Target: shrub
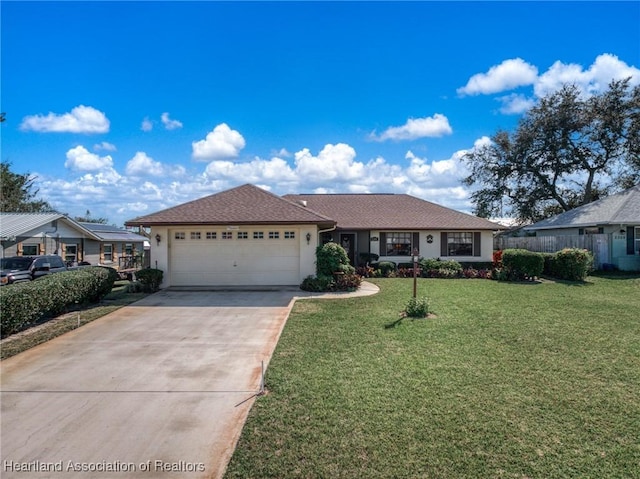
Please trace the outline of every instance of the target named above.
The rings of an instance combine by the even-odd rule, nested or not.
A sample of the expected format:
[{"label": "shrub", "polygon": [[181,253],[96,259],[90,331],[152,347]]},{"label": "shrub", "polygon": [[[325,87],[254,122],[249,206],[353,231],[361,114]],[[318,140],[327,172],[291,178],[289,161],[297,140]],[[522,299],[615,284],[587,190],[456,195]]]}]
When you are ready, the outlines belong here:
[{"label": "shrub", "polygon": [[551,275],[559,279],[563,279],[573,281],[583,281],[592,270],[594,259],[592,254],[587,249],[567,248],[555,253],[549,261]]},{"label": "shrub", "polygon": [[[412,267],[398,267],[397,271],[396,272],[396,277],[405,278],[412,278],[414,275],[414,268]],[[420,277],[422,273],[420,267],[416,268],[416,274],[419,278]]]},{"label": "shrub", "polygon": [[378,260],[379,259],[379,255],[372,253],[365,252],[363,253],[359,253],[359,261],[361,265],[367,265]]},{"label": "shrub", "polygon": [[344,274],[336,275],[335,278],[335,287],[334,285],[336,291],[353,291],[357,290],[360,286],[362,282],[362,278],[358,275],[354,273],[346,273]]},{"label": "shrub", "polygon": [[468,269],[464,269],[462,273],[465,278],[477,278],[478,276],[478,270],[471,268],[466,268]]},{"label": "shrub", "polygon": [[442,275],[438,274],[433,274],[427,277],[451,277],[451,271],[455,272],[454,277],[461,273],[463,269],[462,265],[457,260],[444,260],[432,258],[422,258],[419,263],[422,270],[427,272],[434,271],[449,270]]},{"label": "shrub", "polygon": [[541,275],[544,267],[544,259],[541,253],[537,253],[522,249],[505,249],[502,253],[502,260],[503,270],[509,280],[513,280],[532,279]]},{"label": "shrub", "polygon": [[427,316],[429,311],[428,306],[428,302],[427,298],[411,298],[408,302],[403,312],[408,317],[419,318],[423,318]]},{"label": "shrub", "polygon": [[396,268],[396,263],[389,261],[381,261],[381,262],[371,265],[379,272],[379,276],[385,277],[389,277],[393,273],[395,272]]},{"label": "shrub", "polygon": [[315,276],[309,276],[305,278],[300,286],[301,289],[305,291],[316,292],[322,292],[329,291],[333,290],[335,281],[333,276],[328,276],[327,275],[314,277]]},{"label": "shrub", "polygon": [[356,268],[356,274],[364,278],[369,278],[374,276],[374,272],[375,272],[374,268],[370,266],[360,266]]},{"label": "shrub", "polygon": [[329,242],[316,248],[316,272],[317,276],[330,276],[337,272],[352,273],[356,270],[350,265],[347,253],[343,247],[338,244],[333,242]]},{"label": "shrub", "polygon": [[501,268],[502,266],[502,261],[503,251],[501,250],[497,250],[493,252],[493,267],[496,268]]},{"label": "shrub", "polygon": [[55,316],[67,310],[72,305],[98,301],[112,289],[116,276],[111,268],[93,267],[47,275],[35,281],[7,286],[0,288],[0,309],[2,313],[0,324],[0,335],[3,337],[25,328],[43,317]]},{"label": "shrub", "polygon": [[135,273],[137,281],[143,285],[144,291],[149,292],[153,292],[158,291],[163,278],[163,271],[158,269],[148,268],[140,270]]}]

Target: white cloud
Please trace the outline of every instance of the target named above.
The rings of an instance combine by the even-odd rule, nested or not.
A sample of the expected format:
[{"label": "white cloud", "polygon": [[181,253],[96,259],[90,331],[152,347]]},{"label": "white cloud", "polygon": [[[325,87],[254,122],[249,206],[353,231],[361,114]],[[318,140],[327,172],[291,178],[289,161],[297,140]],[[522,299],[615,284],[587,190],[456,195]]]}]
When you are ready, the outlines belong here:
[{"label": "white cloud", "polygon": [[71,113],[66,113],[58,115],[51,112],[47,115],[38,115],[28,116],[24,118],[20,126],[22,131],[53,132],[88,133],[88,134],[101,133],[105,133],[109,131],[110,123],[104,113],[92,107],[81,105],[72,109]]},{"label": "white cloud", "polygon": [[519,114],[523,113],[528,110],[535,105],[535,100],[532,99],[520,94],[512,94],[501,97],[495,99],[503,104],[502,105],[499,111],[504,114]]},{"label": "white cloud", "polygon": [[112,157],[108,155],[103,157],[88,151],[85,147],[80,145],[67,151],[66,158],[65,167],[75,171],[96,171],[105,169],[109,169],[113,167],[113,162]]},{"label": "white cloud", "polygon": [[296,174],[311,182],[333,181],[342,182],[349,182],[354,179],[361,177],[364,171],[364,164],[354,161],[356,154],[355,150],[350,146],[344,143],[340,143],[335,145],[328,144],[321,150],[317,156],[313,156],[307,148],[295,153]]},{"label": "white cloud", "polygon": [[169,118],[169,114],[170,113],[166,112],[161,114],[161,120],[167,130],[172,130],[180,128],[182,128],[183,124],[180,121],[171,119]]},{"label": "white cloud", "polygon": [[133,158],[126,164],[126,171],[127,175],[136,176],[161,176],[166,173],[163,165],[159,162],[150,157],[144,152],[136,152]]},{"label": "white cloud", "polygon": [[101,150],[108,151],[115,151],[117,150],[116,146],[108,142],[104,141],[102,142],[93,146],[94,151],[103,151]]},{"label": "white cloud", "polygon": [[513,89],[522,86],[533,84],[537,80],[538,68],[532,65],[519,58],[504,60],[501,64],[491,67],[487,73],[479,73],[474,75],[470,78],[465,86],[457,89],[457,93],[460,95],[490,94]]},{"label": "white cloud", "polygon": [[153,122],[147,117],[145,117],[141,124],[141,129],[142,131],[147,132],[151,131],[153,128]]},{"label": "white cloud", "polygon": [[[467,211],[471,209],[468,193],[460,184],[460,179],[468,174],[461,158],[466,150],[457,151],[451,157],[432,160],[419,157],[409,150],[400,164],[387,161],[381,156],[365,161],[358,161],[355,149],[346,143],[326,144],[317,154],[306,147],[296,152],[293,159],[286,159],[276,156],[266,159],[255,157],[250,161],[212,160],[199,172],[185,174],[184,167],[162,164],[140,151],[125,165],[126,174],[122,176],[114,169],[111,157],[101,157],[80,146],[68,151],[66,165],[70,170],[68,178],[52,180],[38,174],[36,187],[40,189],[40,194],[56,208],[72,215],[83,215],[89,204],[94,215],[106,218],[119,225],[139,215],[157,211],[248,182],[265,187],[279,195],[298,192],[333,193],[406,193],[456,209]],[[473,147],[479,147],[490,139],[478,139]]]},{"label": "white cloud", "polygon": [[296,177],[294,172],[285,160],[276,157],[269,160],[265,160],[256,158],[250,162],[236,163],[226,160],[217,160],[210,163],[206,168],[205,172],[211,179],[220,179],[231,180],[235,182],[246,182],[255,183],[268,181],[269,182],[286,182],[295,180]]},{"label": "white cloud", "polygon": [[534,87],[535,96],[542,97],[559,90],[565,84],[575,84],[584,95],[596,93],[604,91],[612,80],[619,80],[631,77],[631,85],[640,85],[640,69],[628,65],[616,56],[609,54],[602,54],[597,57],[592,65],[585,71],[581,65],[575,64],[567,64],[557,61],[544,73],[537,80]]},{"label": "white cloud", "polygon": [[226,123],[219,124],[207,135],[205,139],[192,143],[192,157],[196,160],[219,160],[232,158],[236,158],[241,150],[245,147],[245,141],[241,134],[235,130],[231,130]]},{"label": "white cloud", "polygon": [[370,138],[377,141],[396,140],[412,140],[425,137],[439,137],[451,134],[452,130],[449,124],[447,117],[439,113],[429,117],[413,119],[409,119],[404,125],[396,127],[390,127],[378,136],[375,135],[375,132],[370,134]]}]

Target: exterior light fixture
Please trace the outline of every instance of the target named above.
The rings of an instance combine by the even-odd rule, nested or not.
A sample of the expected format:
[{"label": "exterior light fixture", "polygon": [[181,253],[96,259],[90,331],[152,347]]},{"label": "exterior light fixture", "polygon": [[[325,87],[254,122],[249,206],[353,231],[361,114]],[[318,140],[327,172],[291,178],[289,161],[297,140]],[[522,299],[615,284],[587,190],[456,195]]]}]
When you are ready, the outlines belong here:
[{"label": "exterior light fixture", "polygon": [[157,242],[158,247],[161,241],[161,236],[158,232],[158,234],[156,234],[155,238]]},{"label": "exterior light fixture", "polygon": [[433,243],[433,235],[429,234],[430,235],[427,235],[426,239],[429,244]]},{"label": "exterior light fixture", "polygon": [[311,233],[308,232],[306,235],[306,238],[307,244],[310,244],[311,237]]}]

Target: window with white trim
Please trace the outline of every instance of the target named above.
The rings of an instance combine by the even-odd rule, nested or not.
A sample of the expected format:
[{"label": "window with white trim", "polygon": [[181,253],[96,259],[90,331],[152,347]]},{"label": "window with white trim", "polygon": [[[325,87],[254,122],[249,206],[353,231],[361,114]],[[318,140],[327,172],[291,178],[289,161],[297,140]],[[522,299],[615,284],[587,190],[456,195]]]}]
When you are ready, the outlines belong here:
[{"label": "window with white trim", "polygon": [[268,239],[279,239],[280,235],[278,231],[269,231],[268,237],[270,238]]},{"label": "window with white trim", "polygon": [[260,231],[254,231],[253,234],[253,239],[264,239],[264,232]]},{"label": "window with white trim", "polygon": [[248,239],[248,232],[244,231],[241,231],[237,232],[237,239]]},{"label": "window with white trim", "polygon": [[197,231],[199,232],[190,232],[190,239],[193,240],[200,240],[201,238],[201,232]]},{"label": "window with white trim", "polygon": [[447,235],[447,242],[446,246],[447,256],[473,256],[473,244],[474,236],[472,232],[449,232]]},{"label": "window with white trim", "polygon": [[185,232],[175,232],[174,237],[177,240],[184,240],[185,238]]},{"label": "window with white trim", "polygon": [[232,232],[224,231],[226,232],[222,232],[222,239],[233,239],[233,234]]},{"label": "window with white trim", "polygon": [[385,232],[385,256],[410,256],[412,253],[412,240],[413,234],[410,232]]},{"label": "window with white trim", "polygon": [[104,244],[103,247],[103,258],[104,262],[112,262],[113,260],[113,245],[111,244]]},{"label": "window with white trim", "polygon": [[285,231],[284,234],[284,238],[287,239],[295,239],[295,231]]},{"label": "window with white trim", "polygon": [[214,231],[207,231],[206,234],[206,239],[210,240],[214,240],[217,239],[217,233]]}]

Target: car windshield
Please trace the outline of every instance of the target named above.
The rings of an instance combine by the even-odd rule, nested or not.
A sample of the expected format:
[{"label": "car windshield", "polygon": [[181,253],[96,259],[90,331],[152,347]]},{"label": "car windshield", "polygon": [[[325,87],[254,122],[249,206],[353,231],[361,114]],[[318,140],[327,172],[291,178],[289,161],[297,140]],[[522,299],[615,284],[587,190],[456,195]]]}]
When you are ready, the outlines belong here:
[{"label": "car windshield", "polygon": [[0,259],[0,269],[5,270],[27,270],[33,259],[25,257],[26,258],[4,258]]}]

